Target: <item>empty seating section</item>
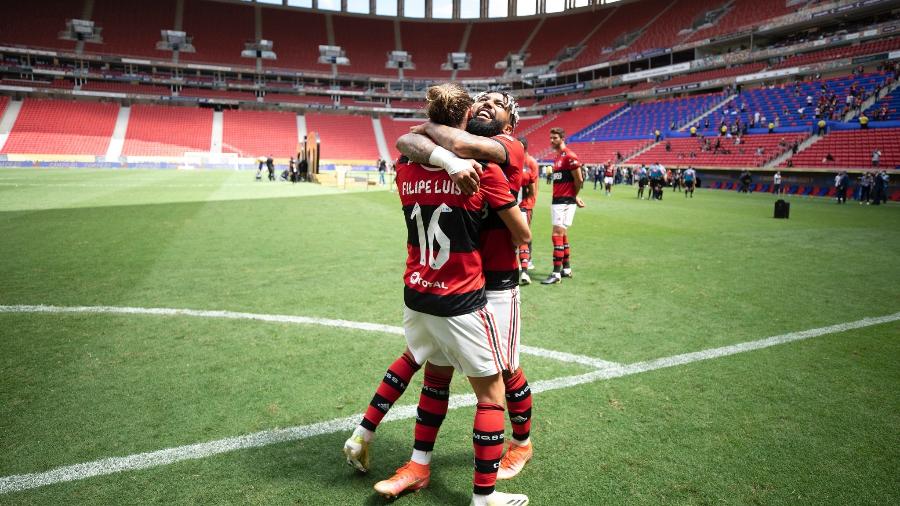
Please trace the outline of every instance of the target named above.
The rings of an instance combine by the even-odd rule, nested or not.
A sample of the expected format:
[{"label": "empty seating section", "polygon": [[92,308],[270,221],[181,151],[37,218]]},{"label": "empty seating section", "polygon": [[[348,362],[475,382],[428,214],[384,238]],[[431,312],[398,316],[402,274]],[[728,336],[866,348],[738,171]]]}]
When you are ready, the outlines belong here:
[{"label": "empty seating section", "polygon": [[[711,27],[700,29],[688,38],[687,42],[702,40],[737,31],[762,24],[762,22],[772,18],[792,13],[798,7],[788,7],[786,0],[755,0],[751,1],[741,0],[735,0],[727,12]],[[726,4],[725,0],[721,4]]]},{"label": "empty seating section", "polygon": [[224,153],[236,153],[243,157],[255,158],[261,156],[271,155],[284,158],[296,155],[298,145],[297,114],[277,112],[259,111],[224,110],[223,115],[223,140],[222,145]]},{"label": "empty seating section", "polygon": [[[798,168],[817,168],[821,167],[855,169],[868,168],[872,166],[871,161],[873,150],[881,150],[880,167],[890,169],[900,167],[900,128],[881,128],[877,129],[837,131],[829,133],[820,140],[798,154],[792,157],[793,167]],[[829,153],[834,161],[824,160]]]},{"label": "empty seating section", "polygon": [[1,119],[6,110],[6,108],[9,102],[9,97],[7,96],[0,95],[0,117]]},{"label": "empty seating section", "polygon": [[167,96],[171,95],[170,89],[166,86],[132,83],[113,81],[88,81],[80,88],[85,91],[103,91],[161,96]]},{"label": "empty seating section", "polygon": [[386,76],[397,76],[397,71],[385,67],[389,52],[396,49],[394,34],[394,24],[392,20],[372,19],[359,17],[333,16],[333,22],[336,44],[342,47],[350,61],[350,66],[339,66],[338,71],[343,74],[360,74]]},{"label": "empty seating section", "polygon": [[760,62],[751,64],[741,65],[729,68],[718,69],[677,76],[658,85],[658,87],[667,87],[690,83],[700,82],[729,77],[751,74],[761,71],[766,67],[765,63]]},{"label": "empty seating section", "polygon": [[366,116],[310,113],[305,116],[308,132],[319,132],[321,144],[321,150],[320,157],[324,160],[355,160],[372,162],[379,158],[371,116]]},{"label": "empty seating section", "polygon": [[583,163],[596,163],[617,162],[620,156],[624,159],[629,157],[652,142],[651,140],[619,140],[617,141],[583,142],[572,142],[568,144],[578,156]]},{"label": "empty seating section", "polygon": [[598,128],[593,128],[578,136],[577,140],[582,141],[639,138],[651,138],[655,130],[662,132],[685,125],[688,121],[698,116],[723,100],[725,95],[719,94],[707,94],[678,99],[670,99],[633,105],[629,110],[609,123]]},{"label": "empty seating section", "polygon": [[609,59],[615,59],[621,56],[639,53],[655,49],[669,48],[681,42],[684,37],[678,33],[685,28],[689,28],[697,15],[717,6],[721,0],[675,0],[677,1],[640,2],[634,6],[640,8],[643,15],[641,25],[645,24],[654,16],[670,5],[670,8],[654,20],[641,34],[636,40],[627,47],[612,55]]},{"label": "empty seating section", "polygon": [[[484,77],[501,75],[504,71],[495,69],[495,63],[505,59],[508,53],[515,53],[520,50],[529,36],[537,25],[535,20],[527,21],[509,21],[497,23],[473,23],[466,50],[471,55],[470,70],[457,73],[460,78],[473,77]],[[543,40],[536,38],[532,42],[532,47],[535,43],[544,42],[554,46],[557,50],[562,47],[557,41]],[[528,64],[534,63],[531,59],[527,59]]]},{"label": "empty seating section", "polygon": [[265,98],[264,101],[268,103],[284,103],[307,104],[312,104],[333,105],[334,101],[330,96],[324,95],[301,95],[282,93],[268,93]]},{"label": "empty seating section", "polygon": [[161,40],[161,29],[174,29],[175,13],[175,0],[131,0],[127,1],[115,0],[94,0],[92,19],[102,29],[103,45],[87,44],[84,51],[109,54],[148,57],[169,61],[172,57],[172,51],[161,51],[156,49],[156,43]]},{"label": "empty seating section", "polygon": [[207,152],[211,150],[213,110],[193,107],[182,107],[147,105],[138,104],[131,107],[129,122],[122,154],[126,156],[157,156],[180,157],[186,152]]},{"label": "empty seating section", "polygon": [[404,69],[404,77],[442,77],[447,79],[451,72],[441,69],[441,64],[447,61],[447,53],[459,51],[466,25],[458,23],[443,23],[433,22],[426,24],[419,22],[401,22],[400,26],[402,45],[403,49],[409,52],[416,67],[414,70]]},{"label": "empty seating section", "polygon": [[835,47],[819,51],[804,53],[788,58],[773,66],[773,68],[785,68],[814,63],[829,60],[834,60],[895,50],[900,48],[900,37],[890,38],[854,45],[839,47]]},{"label": "empty seating section", "polygon": [[[529,143],[529,151],[536,159],[549,153],[549,143],[550,129],[556,127],[562,128],[565,132],[567,139],[572,139],[577,132],[605,117],[617,110],[622,104],[605,104],[586,107],[560,113],[549,121],[541,122],[537,128],[531,128],[525,135]],[[521,135],[527,131],[517,128],[516,136]]]},{"label": "empty seating section", "polygon": [[[814,111],[821,97],[833,93],[837,98],[835,108],[839,116],[846,108],[846,98],[851,84],[855,83],[861,89],[865,89],[867,93],[872,93],[887,77],[883,74],[869,74],[857,77],[852,76],[822,81],[812,81],[790,84],[780,87],[748,90],[738,95],[726,106],[710,115],[710,129],[700,126],[700,130],[715,130],[723,119],[730,126],[738,117],[744,125],[752,123],[756,112],[760,112],[760,127],[767,127],[768,123],[777,120],[779,127],[798,127],[811,125],[815,122]],[[809,106],[807,97],[812,97],[812,106]]]},{"label": "empty seating section", "polygon": [[2,153],[39,154],[101,155],[106,153],[115,125],[119,108],[118,104],[59,100],[49,100],[28,98],[24,102],[6,144],[3,149]]},{"label": "empty seating section", "polygon": [[400,152],[396,148],[396,141],[403,135],[409,132],[410,127],[420,124],[422,119],[413,121],[407,120],[396,120],[390,117],[381,117],[381,123],[385,139],[387,146],[393,160],[397,160],[400,156]]},{"label": "empty seating section", "polygon": [[[629,162],[647,164],[658,162],[670,167],[684,167],[690,165],[697,167],[759,167],[790,149],[794,142],[800,142],[809,134],[761,134],[759,135],[746,135],[741,138],[743,144],[735,145],[735,139],[723,137],[710,137],[705,139],[709,145],[704,151],[704,140],[699,137],[672,138],[657,144]],[[719,148],[714,147],[717,141],[721,144]],[[670,150],[665,150],[668,142]]]},{"label": "empty seating section", "polygon": [[331,65],[318,63],[319,51],[318,46],[328,44],[325,18],[323,14],[293,10],[270,8],[262,8],[262,31],[264,39],[273,41],[273,49],[277,56],[275,61],[264,60],[265,68],[276,68],[310,70],[322,72],[331,72]]},{"label": "empty seating section", "polygon": [[[184,30],[192,39],[197,53],[180,53],[180,59],[184,61],[202,62],[248,66],[255,66],[255,59],[241,57],[245,42],[255,40],[254,11],[252,6],[225,3],[202,0],[184,1]],[[286,53],[290,48],[282,48]]]},{"label": "empty seating section", "polygon": [[[585,12],[575,16],[553,17],[546,18],[544,23],[530,43],[526,51],[529,55],[525,61],[527,66],[547,63],[561,52],[564,48],[577,46],[594,28],[600,22],[610,14],[610,10],[605,8],[594,12]],[[488,37],[482,44],[493,44],[495,39]],[[469,47],[473,47],[473,40],[470,39]]]},{"label": "empty seating section", "polygon": [[[82,17],[83,2],[75,2],[67,0],[29,0],[28,2],[8,1],[0,2],[0,42],[7,44],[42,48],[74,50],[76,42],[58,39],[58,33],[64,30],[67,19],[78,18]],[[28,22],[23,22],[23,15],[27,15]]]}]

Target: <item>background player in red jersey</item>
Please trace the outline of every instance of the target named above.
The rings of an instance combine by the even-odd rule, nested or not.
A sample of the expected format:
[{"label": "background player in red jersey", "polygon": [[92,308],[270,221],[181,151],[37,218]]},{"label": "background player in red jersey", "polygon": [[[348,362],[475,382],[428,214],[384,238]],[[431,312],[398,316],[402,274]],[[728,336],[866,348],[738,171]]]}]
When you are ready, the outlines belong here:
[{"label": "background player in red jersey", "polygon": [[[509,368],[508,361],[500,352],[500,341],[484,292],[485,280],[479,249],[482,224],[493,214],[503,221],[516,239],[522,241],[529,239],[527,226],[514,206],[515,202],[501,169],[495,164],[485,164],[480,190],[470,197],[464,195],[443,170],[426,168],[402,158],[396,174],[409,232],[404,325],[408,345],[405,354],[393,364],[375,395],[363,421],[345,445],[348,462],[359,468],[367,459],[367,449],[372,433],[383,415],[401,393],[420,363],[428,360],[416,426],[416,437],[412,459],[391,477],[376,484],[375,489],[384,496],[394,497],[406,490],[417,490],[429,484],[431,452],[440,422],[446,413],[450,378],[455,367],[467,375],[479,400],[473,438],[476,464],[472,504],[527,504],[527,496],[495,493],[494,484],[502,450],[503,434],[503,384],[499,371]],[[471,101],[464,89],[455,84],[429,88],[429,116],[434,120],[461,126],[461,119],[468,118]]]},{"label": "background player in red jersey", "polygon": [[[539,168],[535,159],[527,152],[528,144],[527,139],[523,136],[518,138],[525,150],[525,161],[522,173],[520,200],[519,206],[525,217],[527,223],[530,227],[538,189]],[[534,266],[531,260],[531,242],[520,246],[519,251],[519,257],[521,270],[520,285],[527,285],[531,283],[527,270],[532,270]]]},{"label": "background player in red jersey", "polygon": [[553,252],[553,272],[541,284],[552,284],[559,283],[562,277],[571,277],[572,273],[570,265],[570,248],[566,230],[572,225],[576,207],[584,207],[583,201],[577,196],[583,185],[583,175],[581,171],[581,164],[576,154],[567,147],[565,141],[565,133],[563,129],[556,127],[550,129],[550,140],[551,146],[556,152],[556,159],[553,166],[553,193],[551,207],[551,212]]}]

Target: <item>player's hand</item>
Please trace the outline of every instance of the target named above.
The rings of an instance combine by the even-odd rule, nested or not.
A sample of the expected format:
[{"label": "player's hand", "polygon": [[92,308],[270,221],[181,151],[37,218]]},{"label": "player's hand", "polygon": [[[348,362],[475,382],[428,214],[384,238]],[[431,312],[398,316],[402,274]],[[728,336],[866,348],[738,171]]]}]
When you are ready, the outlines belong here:
[{"label": "player's hand", "polygon": [[474,160],[465,160],[470,163],[471,167],[465,170],[460,171],[450,176],[453,181],[465,195],[471,195],[478,191],[482,171],[480,163]]},{"label": "player's hand", "polygon": [[418,134],[423,135],[427,135],[426,132],[428,124],[427,122],[417,125],[416,125],[410,128],[410,133]]},{"label": "player's hand", "polygon": [[580,197],[576,197],[575,202],[576,200],[576,204],[579,208],[583,208],[585,207],[585,203],[584,202]]}]

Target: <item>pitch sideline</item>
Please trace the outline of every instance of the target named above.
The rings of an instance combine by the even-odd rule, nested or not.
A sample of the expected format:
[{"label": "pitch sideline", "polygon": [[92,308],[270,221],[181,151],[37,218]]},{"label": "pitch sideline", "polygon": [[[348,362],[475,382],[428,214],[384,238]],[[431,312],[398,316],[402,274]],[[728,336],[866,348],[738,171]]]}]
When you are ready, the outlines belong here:
[{"label": "pitch sideline", "polygon": [[[78,464],[60,467],[46,472],[0,477],[0,494],[28,490],[58,483],[78,480],[133,470],[145,469],[187,460],[203,458],[242,449],[254,448],[350,430],[356,425],[362,414],[303,426],[257,432],[252,434],[120,457],[114,457]],[[766,348],[777,345],[891,322],[900,320],[900,312],[889,315],[864,319],[829,326],[784,334],[763,339],[652,360],[600,369],[585,374],[538,381],[532,385],[533,392],[538,393],[571,387],[606,379],[612,379]],[[397,420],[414,418],[416,410],[414,405],[393,407],[384,420]],[[475,405],[474,394],[451,396],[450,409]],[[11,312],[8,306],[0,306],[0,312]]]}]

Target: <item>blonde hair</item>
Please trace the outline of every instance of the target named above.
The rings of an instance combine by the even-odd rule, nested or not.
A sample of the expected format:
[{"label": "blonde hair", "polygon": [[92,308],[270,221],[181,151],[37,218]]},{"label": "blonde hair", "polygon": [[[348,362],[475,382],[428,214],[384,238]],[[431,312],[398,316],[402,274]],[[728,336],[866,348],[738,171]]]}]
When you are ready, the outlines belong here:
[{"label": "blonde hair", "polygon": [[429,87],[426,93],[426,114],[432,122],[456,128],[461,125],[474,101],[465,89],[458,83],[451,82]]}]

